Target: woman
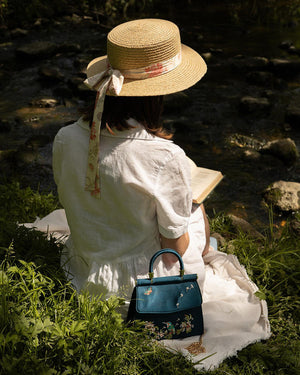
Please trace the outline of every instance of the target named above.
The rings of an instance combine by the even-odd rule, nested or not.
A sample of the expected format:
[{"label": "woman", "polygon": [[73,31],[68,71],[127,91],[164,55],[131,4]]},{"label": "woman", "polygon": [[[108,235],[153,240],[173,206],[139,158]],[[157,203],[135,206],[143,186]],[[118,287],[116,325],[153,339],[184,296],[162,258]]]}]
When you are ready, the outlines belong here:
[{"label": "woman", "polygon": [[[115,293],[122,294],[129,299],[137,277],[146,277],[150,258],[160,248],[170,247],[182,255],[187,273],[197,273],[203,293],[203,309],[205,332],[202,341],[208,353],[194,357],[196,361],[208,356],[198,367],[213,368],[226,358],[252,342],[268,338],[270,334],[266,303],[255,296],[257,289],[235,257],[209,248],[209,229],[203,206],[192,207],[190,176],[190,168],[184,151],[173,143],[159,122],[162,106],[162,96],[186,89],[201,79],[206,72],[206,64],[196,52],[181,44],[177,26],[170,22],[157,19],[131,21],[118,26],[107,35],[107,56],[97,58],[88,65],[86,84],[97,92],[95,107],[91,120],[87,114],[72,125],[62,128],[56,136],[53,149],[53,169],[60,200],[64,207],[68,223],[66,223],[63,210],[30,225],[42,230],[49,230],[49,223],[54,223],[52,231],[62,228],[67,231],[69,225],[71,234],[66,244],[63,266],[78,291],[87,290],[105,297]],[[166,256],[155,265],[156,276],[178,274],[177,262],[170,256]],[[184,350],[189,344],[184,340],[173,340],[169,345],[175,349]]]},{"label": "woman", "polygon": [[[158,249],[168,247],[176,250],[184,258],[186,273],[198,273],[201,287],[204,279],[203,251],[207,252],[209,232],[208,225],[205,234],[205,215],[203,206],[198,208],[191,214],[192,207],[190,169],[184,151],[170,140],[171,136],[161,127],[160,118],[162,110],[162,95],[182,90],[197,82],[206,73],[206,64],[196,52],[181,44],[178,28],[172,22],[160,20],[136,20],[117,26],[108,35],[108,56],[93,60],[89,65],[87,71],[88,78],[86,83],[97,91],[96,105],[92,116],[84,116],[76,123],[60,130],[55,139],[53,151],[53,169],[60,200],[65,209],[71,233],[66,245],[65,263],[69,275],[77,290],[87,289],[91,292],[105,296],[128,289],[129,296],[137,277],[146,277],[150,258]],[[156,266],[156,275],[177,274],[176,258],[168,253]]]}]

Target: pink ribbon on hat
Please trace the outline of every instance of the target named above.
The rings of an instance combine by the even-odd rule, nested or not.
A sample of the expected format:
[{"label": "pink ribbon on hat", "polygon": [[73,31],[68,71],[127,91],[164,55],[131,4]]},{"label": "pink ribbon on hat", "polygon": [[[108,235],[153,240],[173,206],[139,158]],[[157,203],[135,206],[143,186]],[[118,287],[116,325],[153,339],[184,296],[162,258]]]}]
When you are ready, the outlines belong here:
[{"label": "pink ribbon on hat", "polygon": [[89,147],[88,154],[88,163],[85,184],[85,190],[90,191],[91,195],[99,199],[101,198],[100,191],[99,162],[100,138],[101,121],[104,105],[105,96],[108,91],[114,95],[119,95],[122,89],[124,78],[137,79],[143,79],[150,78],[162,75],[176,68],[181,63],[181,53],[163,62],[156,63],[146,67],[136,69],[124,70],[120,71],[112,68],[108,62],[108,64],[105,70],[97,74],[86,79],[84,82],[89,88],[94,89],[98,86],[92,124],[90,131]]}]

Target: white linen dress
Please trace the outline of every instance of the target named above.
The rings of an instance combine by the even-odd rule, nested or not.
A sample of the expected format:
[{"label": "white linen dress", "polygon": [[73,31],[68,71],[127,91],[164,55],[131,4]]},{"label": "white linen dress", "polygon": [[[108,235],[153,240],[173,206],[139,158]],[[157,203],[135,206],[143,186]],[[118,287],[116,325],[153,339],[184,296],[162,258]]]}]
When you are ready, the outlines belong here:
[{"label": "white linen dress", "polygon": [[[53,150],[53,169],[60,199],[65,209],[56,210],[45,217],[23,225],[45,232],[59,238],[63,235],[68,238],[62,264],[77,291],[88,289],[92,293],[101,294],[104,298],[116,293],[129,299],[137,277],[147,277],[149,261],[152,255],[160,248],[159,233],[168,238],[177,238],[188,230],[191,242],[183,257],[186,273],[197,273],[200,286],[203,293],[204,334],[202,338],[206,353],[196,355],[192,358],[197,369],[214,369],[226,358],[237,354],[237,351],[254,342],[268,338],[271,334],[266,302],[256,297],[257,286],[250,280],[244,268],[235,256],[224,253],[210,247],[210,251],[202,259],[202,254],[205,244],[205,229],[203,216],[200,207],[191,213],[190,168],[183,150],[170,141],[150,135],[135,120],[131,120],[132,129],[112,134],[105,130],[101,133],[100,156],[100,176],[101,200],[96,199],[84,190],[89,138],[89,125],[80,119],[75,124],[62,128],[55,138]],[[191,337],[180,340],[164,340],[160,342],[168,348],[180,351],[185,355],[191,356],[187,349],[191,343],[197,341],[200,337]],[[161,259],[155,265],[156,277],[178,273],[178,265],[174,266],[171,270],[167,270]]]},{"label": "white linen dress", "polygon": [[[177,238],[188,231],[190,236],[190,244],[183,258],[185,266],[186,273],[197,273],[201,288],[204,280],[204,265],[202,254],[205,244],[205,231],[203,215],[200,207],[191,214],[192,199],[191,194],[190,167],[183,150],[172,142],[152,135],[133,119],[129,119],[130,130],[114,131],[114,136],[106,130],[101,130],[100,145],[100,179],[101,199],[97,199],[84,190],[89,140],[89,125],[80,118],[76,123],[61,129],[56,136],[53,148],[53,170],[60,200],[65,210],[71,234],[66,244],[64,256],[62,260],[65,269],[75,288],[79,291],[86,289],[95,294],[101,294],[105,297],[114,294],[120,294],[129,299],[137,277],[147,277],[149,262],[153,254],[161,248],[159,237],[160,233],[167,238]],[[172,275],[178,273],[178,263],[171,269],[167,270],[161,259],[156,262],[155,271],[156,276]]]}]

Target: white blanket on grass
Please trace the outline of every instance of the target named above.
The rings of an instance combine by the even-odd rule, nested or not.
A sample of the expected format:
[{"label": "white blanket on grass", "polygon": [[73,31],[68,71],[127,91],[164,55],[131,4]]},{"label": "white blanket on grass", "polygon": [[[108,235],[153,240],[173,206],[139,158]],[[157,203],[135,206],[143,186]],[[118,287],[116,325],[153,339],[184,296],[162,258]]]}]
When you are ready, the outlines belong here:
[{"label": "white blanket on grass", "polygon": [[[258,289],[248,276],[245,269],[235,256],[211,249],[208,254],[204,257],[206,274],[203,292],[203,311],[205,332],[201,339],[206,352],[192,356],[186,348],[191,344],[198,341],[200,337],[196,336],[180,340],[167,340],[161,341],[168,349],[179,351],[193,360],[196,369],[212,370],[218,366],[224,359],[236,355],[238,351],[250,344],[258,341],[268,339],[271,335],[266,302],[256,297],[255,293]],[[42,219],[38,219],[33,223],[22,224],[27,227],[36,229],[54,236],[58,239],[64,241],[70,233],[64,210],[54,211]],[[203,361],[197,364],[199,360]]]}]

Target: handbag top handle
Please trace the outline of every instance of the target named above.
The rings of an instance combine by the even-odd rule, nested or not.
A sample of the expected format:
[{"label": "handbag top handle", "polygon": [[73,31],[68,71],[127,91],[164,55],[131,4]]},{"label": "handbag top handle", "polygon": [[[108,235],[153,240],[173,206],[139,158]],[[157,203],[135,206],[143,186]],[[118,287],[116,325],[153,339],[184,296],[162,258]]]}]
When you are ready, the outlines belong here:
[{"label": "handbag top handle", "polygon": [[165,253],[170,253],[176,256],[177,256],[178,259],[180,264],[180,276],[183,277],[184,273],[184,266],[183,261],[181,257],[176,251],[172,249],[167,248],[158,251],[153,255],[150,261],[149,268],[149,278],[152,280],[154,276],[153,267],[155,260],[161,255]]}]

